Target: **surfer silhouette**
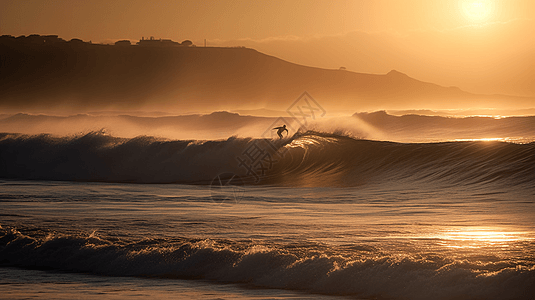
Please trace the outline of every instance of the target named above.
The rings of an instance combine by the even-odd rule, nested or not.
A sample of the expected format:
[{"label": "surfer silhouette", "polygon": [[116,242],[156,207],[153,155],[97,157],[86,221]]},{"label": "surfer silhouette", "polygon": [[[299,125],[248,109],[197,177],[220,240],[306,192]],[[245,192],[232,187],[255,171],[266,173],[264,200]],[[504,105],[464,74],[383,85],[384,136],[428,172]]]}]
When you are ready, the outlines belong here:
[{"label": "surfer silhouette", "polygon": [[276,129],[278,130],[277,133],[280,139],[282,139],[283,138],[282,134],[285,130],[286,131],[288,135],[289,132],[286,127],[286,125],[284,125],[280,127],[276,127],[272,129]]}]

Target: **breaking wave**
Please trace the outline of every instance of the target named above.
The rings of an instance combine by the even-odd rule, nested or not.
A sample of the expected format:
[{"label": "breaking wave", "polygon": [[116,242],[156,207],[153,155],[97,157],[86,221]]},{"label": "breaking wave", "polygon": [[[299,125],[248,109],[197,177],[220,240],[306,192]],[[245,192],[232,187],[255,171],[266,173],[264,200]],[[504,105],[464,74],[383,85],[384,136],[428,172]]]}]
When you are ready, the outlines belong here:
[{"label": "breaking wave", "polygon": [[99,238],[97,234],[86,235],[35,234],[31,236],[23,234],[13,228],[0,228],[0,266],[9,266],[81,272],[111,276],[147,276],[155,278],[199,279],[246,284],[250,286],[299,290],[315,293],[338,295],[353,295],[365,298],[378,299],[527,299],[535,295],[535,266],[525,261],[507,260],[492,262],[481,260],[462,260],[440,256],[435,253],[412,255],[388,254],[367,245],[328,246],[319,244],[288,245],[276,244],[266,245],[245,241],[176,238],[176,239],[147,239],[139,241],[115,241]]},{"label": "breaking wave", "polygon": [[296,138],[286,145],[284,150],[288,150],[282,159],[282,163],[274,165],[272,176],[267,176],[265,182],[280,184],[287,182],[291,185],[296,183],[313,186],[320,185],[356,186],[370,183],[399,181],[420,182],[441,182],[449,184],[470,184],[503,183],[518,185],[535,183],[535,143],[525,144],[517,144],[502,142],[484,142],[480,141],[425,143],[399,143],[379,141],[361,140],[333,134],[307,133]]},{"label": "breaking wave", "polygon": [[281,141],[232,137],[225,140],[204,141],[188,140],[167,140],[144,136],[129,139],[110,136],[102,132],[92,132],[81,136],[61,137],[41,135],[0,134],[0,177],[15,179],[151,183],[209,184],[213,178],[222,173],[236,173],[250,183],[292,186],[356,186],[371,183],[401,181],[441,182],[448,184],[483,184],[532,185],[535,181],[535,143],[522,144],[474,141],[431,143],[402,143],[362,140],[339,134],[312,132],[308,131]]}]

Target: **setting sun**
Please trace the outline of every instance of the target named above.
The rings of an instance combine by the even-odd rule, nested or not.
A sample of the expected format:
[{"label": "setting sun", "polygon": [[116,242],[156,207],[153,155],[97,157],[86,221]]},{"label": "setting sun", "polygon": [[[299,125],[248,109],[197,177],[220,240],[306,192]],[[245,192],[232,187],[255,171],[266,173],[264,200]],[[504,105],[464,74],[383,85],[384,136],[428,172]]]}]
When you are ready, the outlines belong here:
[{"label": "setting sun", "polygon": [[475,1],[471,0],[461,0],[461,6],[464,17],[468,20],[472,22],[481,22],[485,21],[489,19],[492,13],[493,9],[493,2],[486,0],[479,0]]}]

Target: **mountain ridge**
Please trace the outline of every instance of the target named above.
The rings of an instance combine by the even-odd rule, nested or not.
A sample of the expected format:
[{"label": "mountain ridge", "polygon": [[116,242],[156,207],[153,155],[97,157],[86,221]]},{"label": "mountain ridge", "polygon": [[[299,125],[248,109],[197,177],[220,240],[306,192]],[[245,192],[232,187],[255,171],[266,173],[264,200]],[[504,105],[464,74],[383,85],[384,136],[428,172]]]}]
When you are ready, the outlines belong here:
[{"label": "mountain ridge", "polygon": [[283,107],[289,107],[305,90],[327,109],[342,109],[357,110],[426,108],[433,109],[479,107],[496,107],[513,104],[519,107],[534,103],[533,98],[495,95],[477,95],[462,90],[457,87],[446,87],[415,79],[397,70],[392,70],[386,74],[370,74],[334,69],[325,69],[300,65],[249,48],[116,46],[84,43],[79,41],[53,44],[29,44],[0,38],[0,50],[2,71],[0,77],[0,108],[7,109],[66,107],[77,110],[115,108],[120,109],[149,107],[154,109],[175,110],[226,110],[266,108],[279,110]]}]

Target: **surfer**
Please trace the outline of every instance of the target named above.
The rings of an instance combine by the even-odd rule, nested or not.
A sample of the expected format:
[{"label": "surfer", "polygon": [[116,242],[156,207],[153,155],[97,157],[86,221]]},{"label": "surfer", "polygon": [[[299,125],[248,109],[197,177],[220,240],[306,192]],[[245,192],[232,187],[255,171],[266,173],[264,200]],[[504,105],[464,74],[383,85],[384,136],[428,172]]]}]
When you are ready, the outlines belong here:
[{"label": "surfer", "polygon": [[278,130],[277,133],[280,139],[282,139],[283,138],[282,134],[285,130],[286,131],[288,135],[289,132],[286,127],[286,125],[284,125],[280,127],[276,127],[272,129],[276,129]]}]

